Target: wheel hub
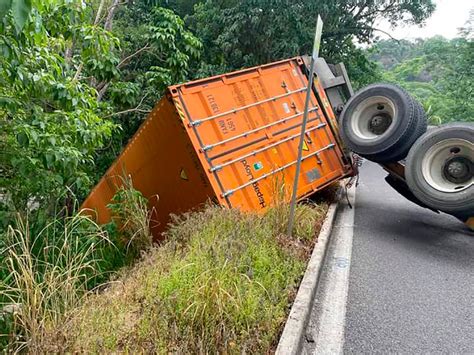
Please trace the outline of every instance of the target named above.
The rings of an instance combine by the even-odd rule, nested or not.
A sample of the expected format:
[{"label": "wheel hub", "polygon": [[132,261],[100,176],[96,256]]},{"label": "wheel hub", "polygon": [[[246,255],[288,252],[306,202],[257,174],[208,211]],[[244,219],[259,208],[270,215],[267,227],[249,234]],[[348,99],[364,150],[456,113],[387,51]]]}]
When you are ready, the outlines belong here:
[{"label": "wheel hub", "polygon": [[472,162],[468,159],[464,157],[454,157],[447,160],[444,167],[444,174],[446,178],[450,181],[454,183],[461,183],[466,182],[470,180],[473,174],[472,167]]},{"label": "wheel hub", "polygon": [[382,113],[375,115],[370,119],[369,124],[369,130],[373,133],[377,135],[381,135],[382,134],[387,130],[390,125],[392,121],[391,117],[387,114]]}]

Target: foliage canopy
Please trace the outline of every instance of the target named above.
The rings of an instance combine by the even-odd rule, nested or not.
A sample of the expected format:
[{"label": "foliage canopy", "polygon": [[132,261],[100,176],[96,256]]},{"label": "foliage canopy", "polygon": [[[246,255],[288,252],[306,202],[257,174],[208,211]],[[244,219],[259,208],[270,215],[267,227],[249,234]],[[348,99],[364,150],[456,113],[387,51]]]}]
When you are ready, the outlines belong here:
[{"label": "foliage canopy", "polygon": [[466,27],[466,31],[461,32],[461,37],[450,40],[439,37],[435,37],[424,40],[419,39],[414,42],[386,40],[377,43],[372,50],[371,59],[376,61],[380,64],[383,78],[387,81],[396,83],[404,87],[418,98],[423,104],[433,124],[454,121],[474,121],[474,93],[473,89],[474,81],[474,43],[469,37],[473,30]]}]

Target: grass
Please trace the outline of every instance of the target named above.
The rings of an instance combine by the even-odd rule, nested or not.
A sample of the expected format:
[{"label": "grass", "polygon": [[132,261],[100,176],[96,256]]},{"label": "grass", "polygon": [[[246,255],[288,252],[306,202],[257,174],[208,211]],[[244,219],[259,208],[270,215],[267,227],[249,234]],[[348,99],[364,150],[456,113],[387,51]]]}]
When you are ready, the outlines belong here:
[{"label": "grass", "polygon": [[89,296],[81,307],[75,309],[68,317],[67,328],[61,328],[61,341],[53,343],[50,351],[79,352],[96,353],[100,352],[213,353],[266,353],[274,346],[286,318],[290,303],[302,275],[317,232],[327,209],[327,203],[298,205],[298,216],[294,234],[291,238],[282,234],[288,214],[286,205],[276,206],[263,216],[208,206],[202,211],[190,213],[175,218],[167,233],[167,241],[149,252],[144,258],[131,269],[124,270],[119,278],[108,285],[106,291]]},{"label": "grass", "polygon": [[0,302],[2,311],[0,315],[1,330],[11,333],[7,342],[9,351],[20,351],[26,349],[31,352],[42,353],[47,349],[51,350],[51,345],[61,333],[67,322],[66,312],[79,306],[91,280],[98,276],[98,261],[96,252],[98,245],[109,242],[101,228],[84,215],[78,214],[63,220],[55,219],[36,234],[32,236],[28,221],[18,217],[16,227],[9,226],[3,243],[7,246],[2,250],[2,266],[9,276],[0,282]]},{"label": "grass", "polygon": [[[175,217],[166,234],[166,242],[153,246],[149,227],[150,217],[146,201],[127,181],[112,200],[113,223],[99,227],[83,213],[69,217],[62,212],[41,230],[30,227],[27,220],[19,218],[15,226],[10,226],[2,242],[0,275],[7,275],[0,283],[0,334],[0,345],[8,352],[26,351],[36,353],[89,352],[224,353],[267,353],[275,345],[283,325],[328,205],[327,198],[299,205],[296,210],[296,223],[291,237],[285,235],[289,209],[284,202],[287,192],[282,188],[275,192],[273,206],[266,214],[243,213],[210,205],[203,209]],[[126,266],[138,256],[142,256],[134,266]],[[108,278],[108,283],[93,288]],[[113,272],[125,265],[118,274]],[[115,279],[110,281],[111,271]]]},{"label": "grass", "polygon": [[26,351],[35,353],[56,352],[62,348],[62,338],[72,314],[81,304],[85,295],[96,286],[109,279],[111,273],[135,260],[137,256],[151,246],[152,240],[149,228],[150,216],[145,198],[132,187],[131,180],[123,179],[123,185],[114,197],[110,207],[113,214],[113,222],[105,226],[99,226],[90,219],[86,210],[68,217],[65,209],[60,211],[42,228],[30,225],[27,218],[18,217],[15,224],[8,227],[6,234],[1,235],[0,262],[0,349],[11,351]]}]

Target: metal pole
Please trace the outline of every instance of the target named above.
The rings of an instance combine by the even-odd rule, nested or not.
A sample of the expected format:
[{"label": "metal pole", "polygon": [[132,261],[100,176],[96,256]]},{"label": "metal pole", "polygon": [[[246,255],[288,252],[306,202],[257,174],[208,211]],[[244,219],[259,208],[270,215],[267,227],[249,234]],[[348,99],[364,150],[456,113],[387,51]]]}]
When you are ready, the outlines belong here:
[{"label": "metal pole", "polygon": [[295,214],[297,191],[301,167],[304,139],[308,117],[308,109],[313,85],[314,69],[315,59],[318,58],[322,31],[323,22],[320,16],[318,15],[312,54],[311,59],[309,73],[308,84],[306,92],[303,120],[301,128],[297,159],[293,189],[290,205],[290,210],[287,235],[291,236],[293,228]]}]

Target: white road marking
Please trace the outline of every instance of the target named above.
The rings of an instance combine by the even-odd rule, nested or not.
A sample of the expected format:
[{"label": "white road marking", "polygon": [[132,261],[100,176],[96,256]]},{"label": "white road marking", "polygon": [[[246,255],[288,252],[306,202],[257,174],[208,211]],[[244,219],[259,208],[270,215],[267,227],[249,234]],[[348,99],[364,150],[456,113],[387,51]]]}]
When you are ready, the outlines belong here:
[{"label": "white road marking", "polygon": [[318,323],[318,332],[315,339],[316,345],[314,354],[342,354],[343,350],[346,307],[349,283],[349,279],[352,249],[353,232],[355,197],[355,188],[348,189],[348,197],[353,207],[352,209],[346,204],[340,207],[338,223],[334,226],[332,240],[333,245],[332,252],[327,255],[326,265],[328,276],[321,298],[321,312]]}]

